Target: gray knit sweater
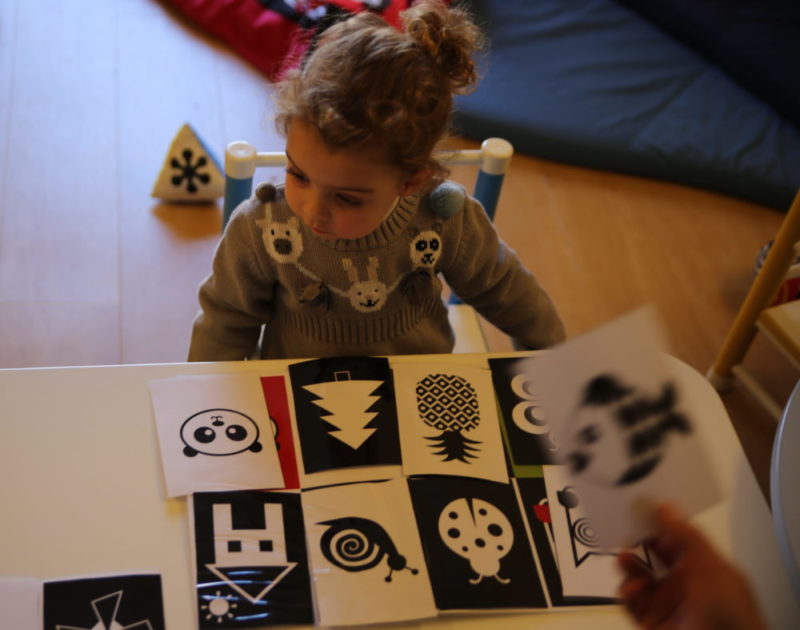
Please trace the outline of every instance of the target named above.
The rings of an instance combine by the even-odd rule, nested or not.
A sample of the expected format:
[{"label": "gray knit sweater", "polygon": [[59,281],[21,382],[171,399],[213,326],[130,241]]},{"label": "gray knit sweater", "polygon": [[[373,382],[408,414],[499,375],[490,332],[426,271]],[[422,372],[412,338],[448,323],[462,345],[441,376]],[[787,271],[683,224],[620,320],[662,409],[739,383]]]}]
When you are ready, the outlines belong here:
[{"label": "gray knit sweater", "polygon": [[502,242],[480,204],[468,196],[459,197],[455,215],[443,218],[434,213],[429,195],[402,198],[387,219],[371,234],[355,240],[324,240],[315,235],[290,212],[281,189],[262,184],[256,195],[239,206],[232,216],[216,252],[211,275],[202,284],[199,296],[201,311],[194,322],[189,361],[241,360],[255,352],[262,324],[266,326],[260,354],[264,358],[294,358],[357,355],[380,355],[451,352],[454,340],[441,294],[440,273],[458,296],[519,343],[530,348],[543,348],[564,339],[564,329],[551,301],[532,274],[523,267],[512,250]]}]

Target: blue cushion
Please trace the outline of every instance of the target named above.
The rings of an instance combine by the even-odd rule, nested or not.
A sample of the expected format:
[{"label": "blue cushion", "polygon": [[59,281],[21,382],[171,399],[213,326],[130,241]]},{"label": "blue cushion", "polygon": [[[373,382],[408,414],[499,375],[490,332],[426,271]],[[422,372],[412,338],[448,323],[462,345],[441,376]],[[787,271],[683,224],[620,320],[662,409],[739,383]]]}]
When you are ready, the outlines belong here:
[{"label": "blue cushion", "polygon": [[709,62],[631,10],[611,0],[471,0],[466,3],[483,22],[492,44],[478,91],[457,99],[456,131],[478,139],[498,135],[510,140],[518,151],[552,160],[674,181],[731,194],[785,210],[800,185],[800,130]]}]

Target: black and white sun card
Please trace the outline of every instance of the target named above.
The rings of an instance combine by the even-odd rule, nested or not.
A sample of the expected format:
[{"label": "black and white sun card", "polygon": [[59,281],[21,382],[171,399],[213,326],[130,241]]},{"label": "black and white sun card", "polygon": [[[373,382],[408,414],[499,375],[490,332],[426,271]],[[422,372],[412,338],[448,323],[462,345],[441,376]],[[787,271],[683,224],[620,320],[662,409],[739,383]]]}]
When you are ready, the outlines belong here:
[{"label": "black and white sun card", "polygon": [[423,552],[415,525],[414,515],[405,479],[352,484],[306,491],[302,494],[310,556],[312,564],[320,625],[342,625],[400,621],[430,617],[437,614]]},{"label": "black and white sun card", "polygon": [[403,453],[403,472],[407,475],[437,474],[465,476],[502,482],[509,480],[490,371],[486,368],[468,365],[403,362],[393,365],[398,413],[401,418],[400,431]]},{"label": "black and white sun card", "polygon": [[529,538],[521,516],[516,495],[512,486],[483,480],[448,477],[408,479],[420,535],[425,551],[437,606],[441,610],[468,610],[546,608],[547,603]]},{"label": "black and white sun card", "polygon": [[234,628],[257,627],[279,624],[308,624],[314,621],[312,597],[304,533],[303,513],[299,493],[240,491],[236,492],[197,493],[191,497],[192,530],[197,574],[197,609],[200,628]]},{"label": "black and white sun card", "polygon": [[656,503],[671,501],[684,514],[691,515],[715,503],[722,496],[711,465],[702,448],[696,426],[706,413],[703,399],[688,395],[681,382],[681,371],[668,366],[677,363],[662,351],[661,335],[653,313],[640,310],[540,354],[529,367],[534,389],[548,413],[559,445],[558,458],[568,469],[572,483],[583,498],[582,508],[591,519],[596,536],[603,545],[610,548],[630,544],[651,534],[650,512]]},{"label": "black and white sun card", "polygon": [[[295,411],[295,419],[301,450],[304,477],[300,481],[304,487],[399,476],[401,459],[394,391],[388,359],[373,357],[343,357],[320,359],[292,364],[289,368]],[[329,470],[334,474],[321,475]]]},{"label": "black and white sun card", "polygon": [[151,381],[150,388],[157,427],[168,497],[180,496],[199,491],[283,488],[284,482],[272,427],[259,377],[247,374],[237,375],[188,376]]},{"label": "black and white sun card", "polygon": [[165,630],[161,581],[160,576],[147,574],[75,579],[43,582],[44,630]]},{"label": "black and white sun card", "polygon": [[535,476],[541,473],[539,466],[553,463],[557,447],[547,415],[534,390],[529,367],[536,357],[498,358],[488,360],[492,375],[492,379],[500,408],[504,439],[515,477]]}]

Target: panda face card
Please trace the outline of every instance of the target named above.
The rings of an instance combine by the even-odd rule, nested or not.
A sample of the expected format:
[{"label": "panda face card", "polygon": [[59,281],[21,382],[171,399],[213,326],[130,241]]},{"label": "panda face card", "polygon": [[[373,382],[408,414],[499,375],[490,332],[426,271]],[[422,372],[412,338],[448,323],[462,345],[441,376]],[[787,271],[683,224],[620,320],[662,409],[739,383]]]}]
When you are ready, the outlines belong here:
[{"label": "panda face card", "polygon": [[682,374],[661,350],[660,335],[653,313],[640,310],[538,355],[529,367],[536,391],[551,418],[559,447],[559,461],[567,467],[572,483],[583,498],[583,509],[592,522],[601,546],[614,547],[630,544],[651,534],[649,515],[657,503],[671,501],[684,514],[691,515],[715,503],[720,497],[720,491],[709,460],[703,451],[694,423],[703,421],[704,407],[686,393],[681,382]]},{"label": "panda face card", "polygon": [[483,480],[446,477],[408,479],[420,535],[425,551],[437,606],[441,610],[467,610],[543,608],[547,605],[537,566],[513,486]]},{"label": "panda face card", "polygon": [[400,621],[430,617],[437,614],[423,552],[414,522],[414,514],[405,480],[398,479],[381,482],[350,484],[306,491],[302,495],[306,524],[306,532],[313,571],[320,626]]},{"label": "panda face card", "polygon": [[283,488],[284,482],[272,427],[259,377],[255,374],[229,376],[189,376],[153,381],[149,383],[157,427],[168,497],[186,495],[197,491]]},{"label": "panda face card", "polygon": [[404,362],[393,364],[398,413],[401,418],[400,433],[403,452],[403,471],[405,475],[435,474],[473,477],[507,483],[508,475],[491,375],[488,369],[469,365]]}]

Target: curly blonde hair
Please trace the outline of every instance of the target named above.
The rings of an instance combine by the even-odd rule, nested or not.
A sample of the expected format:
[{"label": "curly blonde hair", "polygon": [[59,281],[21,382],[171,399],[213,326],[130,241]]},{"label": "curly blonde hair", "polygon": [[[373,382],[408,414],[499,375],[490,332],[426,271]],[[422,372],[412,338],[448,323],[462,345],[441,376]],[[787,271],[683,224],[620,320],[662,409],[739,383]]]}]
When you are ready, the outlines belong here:
[{"label": "curly blonde hair", "polygon": [[441,0],[421,0],[402,13],[403,32],[399,31],[374,14],[363,12],[331,27],[320,37],[317,47],[306,59],[302,67],[290,73],[278,84],[276,92],[276,122],[278,130],[285,135],[292,119],[301,118],[315,126],[326,143],[333,148],[349,148],[377,144],[386,148],[388,161],[410,174],[427,168],[435,178],[445,176],[448,170],[433,157],[437,144],[448,135],[454,94],[467,92],[477,80],[477,69],[472,56],[483,44],[483,35],[463,9],[447,7]]}]

